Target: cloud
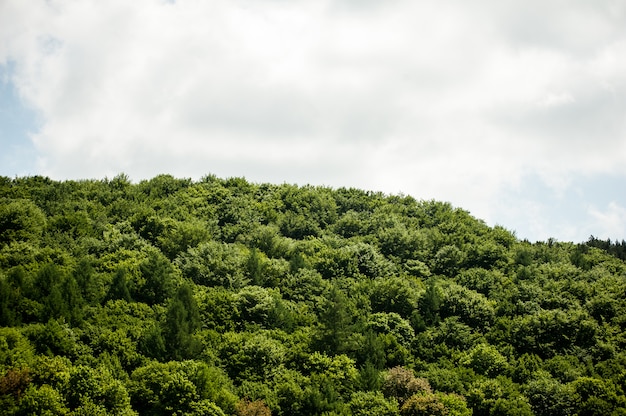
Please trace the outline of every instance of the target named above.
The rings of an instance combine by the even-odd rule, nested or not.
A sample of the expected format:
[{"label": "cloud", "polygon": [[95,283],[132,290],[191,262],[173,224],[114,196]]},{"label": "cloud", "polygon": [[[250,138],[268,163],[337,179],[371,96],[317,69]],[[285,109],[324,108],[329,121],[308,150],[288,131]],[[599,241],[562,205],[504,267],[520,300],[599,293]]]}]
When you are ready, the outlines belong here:
[{"label": "cloud", "polygon": [[245,176],[254,181],[315,183],[409,193],[417,197],[449,200],[486,219],[495,218],[498,195],[535,174],[557,194],[571,189],[573,173],[626,175],[626,81],[626,8],[618,1],[521,2],[492,0],[435,2],[329,0],[325,1],[177,0],[98,1],[38,0],[28,3],[6,0],[0,8],[0,62],[15,62],[13,81],[24,102],[42,115],[43,125],[32,138],[40,157],[39,172],[56,178],[112,176],[123,170],[136,180],[164,172],[196,178],[210,172],[220,175]]},{"label": "cloud", "polygon": [[605,238],[619,239],[626,235],[626,208],[613,201],[603,210],[593,206],[588,209],[591,217],[595,219],[595,223],[593,224],[594,236],[598,238],[607,239]]}]

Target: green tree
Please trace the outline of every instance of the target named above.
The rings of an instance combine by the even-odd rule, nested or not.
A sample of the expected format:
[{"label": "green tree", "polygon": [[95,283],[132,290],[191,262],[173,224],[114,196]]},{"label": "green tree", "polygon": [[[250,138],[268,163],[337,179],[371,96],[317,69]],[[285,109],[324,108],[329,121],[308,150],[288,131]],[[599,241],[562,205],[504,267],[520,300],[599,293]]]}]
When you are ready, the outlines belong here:
[{"label": "green tree", "polygon": [[409,347],[415,335],[415,333],[409,322],[396,313],[375,313],[371,315],[368,321],[368,326],[377,333],[387,334],[393,336],[402,346]]},{"label": "green tree", "polygon": [[421,314],[427,324],[435,324],[439,322],[440,318],[440,313],[442,298],[442,293],[437,280],[435,277],[428,278],[426,290],[419,304]]},{"label": "green tree", "polygon": [[83,257],[77,263],[72,273],[74,279],[79,288],[83,298],[88,305],[93,305],[99,301],[101,296],[100,292],[101,290],[98,280],[95,276],[95,271],[91,259]]},{"label": "green tree", "polygon": [[195,294],[198,301],[198,306],[202,327],[211,330],[215,330],[221,333],[232,331],[239,327],[241,322],[238,307],[238,297],[236,293],[222,287],[207,287],[197,286],[195,289]]},{"label": "green tree", "polygon": [[466,395],[468,403],[473,411],[473,415],[501,415],[532,416],[533,412],[527,398],[520,393],[516,385],[512,383],[510,379],[500,376],[494,379],[478,379],[471,384]]},{"label": "green tree", "polygon": [[244,269],[246,249],[240,245],[234,244],[229,244],[213,241],[209,241],[200,244],[196,247],[190,248],[187,252],[182,254],[176,259],[175,263],[181,270],[184,276],[192,280],[194,283],[207,286],[222,286],[231,289],[237,289],[246,285],[248,280],[243,273]]},{"label": "green tree", "polygon": [[0,274],[0,326],[15,326],[22,322],[19,312],[20,293],[19,288],[14,287],[8,279],[4,275]]},{"label": "green tree", "polygon": [[319,337],[319,343],[321,348],[325,351],[333,353],[340,353],[345,352],[350,348],[348,343],[353,330],[353,310],[354,306],[340,289],[333,286],[324,303],[322,311],[320,312],[319,319],[321,325]]},{"label": "green tree", "polygon": [[3,198],[0,201],[0,246],[13,242],[24,241],[30,241],[36,243],[41,238],[46,222],[46,216],[38,206],[32,201],[25,199],[20,199],[16,200]]},{"label": "green tree", "polygon": [[565,385],[547,375],[543,375],[532,380],[527,384],[526,393],[534,413],[538,416],[562,416],[574,414],[576,412],[575,405],[575,394],[574,390],[571,386]]},{"label": "green tree", "polygon": [[241,334],[233,333],[224,334],[220,342],[220,357],[223,361],[231,378],[239,383],[243,380],[259,381],[272,379],[278,373],[282,371],[287,358],[287,350],[285,345],[281,342],[270,337],[265,332],[258,332],[253,334],[245,333]]},{"label": "green tree", "polygon": [[399,414],[398,403],[393,399],[388,399],[383,396],[381,392],[365,392],[359,391],[352,394],[348,406],[350,410],[350,414],[356,416],[398,416]]},{"label": "green tree", "polygon": [[448,394],[439,392],[435,394],[439,400],[444,406],[449,416],[472,416],[472,411],[467,406],[466,400],[463,396],[453,393]]},{"label": "green tree", "polygon": [[331,356],[317,352],[315,352],[309,356],[307,361],[304,366],[312,381],[324,385],[332,385],[335,391],[342,395],[346,395],[352,392],[356,385],[358,374],[354,360],[343,354]]},{"label": "green tree", "polygon": [[369,365],[376,370],[382,370],[386,364],[385,343],[382,336],[370,329],[363,334],[362,344],[357,352],[358,361],[366,367]]},{"label": "green tree", "polygon": [[495,302],[489,300],[486,296],[447,280],[442,286],[442,297],[439,312],[441,317],[458,316],[461,321],[473,327],[489,327],[493,322],[495,318]]},{"label": "green tree", "polygon": [[163,330],[160,325],[154,325],[145,331],[142,335],[137,346],[143,355],[160,360],[164,360],[168,355],[163,334]]},{"label": "green tree", "polygon": [[167,363],[150,363],[133,371],[130,377],[129,388],[132,406],[140,415],[182,414],[199,415],[205,414],[219,416],[233,412],[237,400],[232,391],[234,386],[218,370],[212,369],[205,364],[193,361],[174,361]]},{"label": "green tree", "polygon": [[171,263],[161,254],[157,251],[150,251],[147,257],[139,266],[142,281],[142,285],[135,285],[133,292],[133,297],[135,300],[149,304],[162,304],[172,295],[174,282],[174,270]]},{"label": "green tree", "polygon": [[23,395],[20,401],[17,409],[14,414],[21,416],[34,415],[51,416],[64,415],[69,414],[69,409],[65,406],[63,398],[60,392],[48,385],[43,385],[39,387],[30,386]]},{"label": "green tree", "polygon": [[[583,416],[597,416],[611,414],[617,410],[617,405],[618,400],[614,386],[600,379],[589,377],[581,377],[569,384],[575,393],[576,401],[576,407],[578,415]],[[621,409],[619,410],[624,411],[624,401],[622,397]]]},{"label": "green tree", "polygon": [[5,369],[26,367],[31,362],[35,354],[34,348],[29,341],[25,334],[17,328],[0,327],[0,371],[4,371]]},{"label": "green tree", "polygon": [[493,377],[503,373],[508,367],[507,359],[499,352],[497,348],[491,345],[483,343],[479,343],[467,352],[461,362],[461,363],[470,367],[476,371],[477,373]]},{"label": "green tree", "polygon": [[199,329],[200,319],[198,308],[194,298],[191,286],[185,284],[180,287],[168,308],[163,331],[166,347],[171,358],[178,360],[194,357],[199,351],[200,346],[197,339],[192,336]]},{"label": "green tree", "polygon": [[82,322],[84,314],[83,308],[85,303],[79,287],[73,275],[67,275],[60,286],[61,296],[63,304],[65,305],[62,316],[73,325],[77,326]]},{"label": "green tree", "polygon": [[[361,366],[359,370],[358,385],[360,390],[367,391],[379,391],[382,384],[382,373],[380,370],[380,365],[376,364],[376,358],[370,359],[366,359],[364,365]],[[384,359],[384,354],[382,358]]]},{"label": "green tree", "polygon": [[130,407],[130,398],[126,389],[120,381],[113,378],[107,368],[102,367],[95,369],[82,365],[72,368],[68,382],[68,390],[66,396],[66,401],[71,410],[83,408],[82,411],[99,407],[108,414],[123,415],[128,415],[135,414]]},{"label": "green tree", "polygon": [[132,300],[127,281],[127,271],[122,268],[118,268],[114,274],[113,279],[106,296],[105,300],[123,300],[129,302]]},{"label": "green tree", "polygon": [[465,259],[465,255],[456,245],[446,245],[440,249],[435,255],[433,261],[433,269],[435,273],[447,276],[454,276],[459,270]]},{"label": "green tree", "polygon": [[211,237],[208,228],[208,224],[193,217],[189,217],[182,221],[170,219],[163,220],[163,231],[157,238],[156,244],[167,257],[168,259],[172,260],[182,253],[186,252],[190,248],[195,247],[201,243],[207,241]]},{"label": "green tree", "polygon": [[266,328],[283,328],[288,329],[292,328],[293,322],[293,317],[282,299],[279,291],[275,289],[269,289],[256,286],[246,286],[239,291],[236,297],[236,308],[238,309],[240,318],[246,322],[256,323]]},{"label": "green tree", "polygon": [[31,341],[33,346],[38,353],[52,356],[57,355],[75,358],[78,346],[76,334],[67,323],[54,319],[50,319],[45,325],[41,324],[36,324],[29,326],[26,330],[27,336]]},{"label": "green tree", "polygon": [[385,277],[387,278],[376,279],[371,282],[370,302],[374,312],[379,312],[396,313],[404,318],[410,317],[417,308],[422,290],[419,287],[413,280],[399,277]]}]

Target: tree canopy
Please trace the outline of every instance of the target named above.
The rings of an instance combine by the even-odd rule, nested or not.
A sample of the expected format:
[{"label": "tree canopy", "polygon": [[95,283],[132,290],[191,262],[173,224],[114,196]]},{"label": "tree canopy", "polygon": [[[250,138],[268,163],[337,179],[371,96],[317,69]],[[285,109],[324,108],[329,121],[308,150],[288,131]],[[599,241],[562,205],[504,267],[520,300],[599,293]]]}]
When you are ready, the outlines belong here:
[{"label": "tree canopy", "polygon": [[590,237],[587,242],[524,242],[501,226],[492,227],[449,203],[354,189],[251,183],[242,178],[223,179],[210,175],[196,181],[164,175],[134,184],[124,174],[105,180],[57,181],[42,177],[0,178],[0,408],[4,414],[141,415],[613,415],[626,415],[626,243]]}]

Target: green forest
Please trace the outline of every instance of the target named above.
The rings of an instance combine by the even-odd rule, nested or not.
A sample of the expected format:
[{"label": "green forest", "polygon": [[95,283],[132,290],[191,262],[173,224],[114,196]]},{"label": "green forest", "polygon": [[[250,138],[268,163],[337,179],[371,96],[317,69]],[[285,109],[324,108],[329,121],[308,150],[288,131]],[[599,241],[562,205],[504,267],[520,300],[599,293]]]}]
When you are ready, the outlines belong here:
[{"label": "green forest", "polygon": [[102,180],[56,181],[42,176],[0,178],[0,413],[4,415],[285,415],[461,416],[472,415],[626,415],[626,243],[590,237],[587,242],[528,242],[501,226],[492,227],[449,203],[347,188],[252,183],[243,178],[204,177],[197,181],[162,175],[135,183],[124,174]]}]

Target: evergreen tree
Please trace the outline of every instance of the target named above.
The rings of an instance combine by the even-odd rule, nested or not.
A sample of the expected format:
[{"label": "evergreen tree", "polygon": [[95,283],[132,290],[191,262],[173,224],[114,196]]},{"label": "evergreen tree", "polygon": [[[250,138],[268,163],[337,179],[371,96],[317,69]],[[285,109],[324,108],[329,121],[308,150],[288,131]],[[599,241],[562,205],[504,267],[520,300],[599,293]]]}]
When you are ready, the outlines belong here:
[{"label": "evergreen tree", "polygon": [[128,302],[132,300],[129,289],[128,288],[126,274],[128,273],[123,269],[121,268],[116,271],[112,282],[106,297],[106,300],[124,300]]},{"label": "evergreen tree", "polygon": [[340,353],[345,352],[348,348],[348,340],[352,330],[352,318],[349,309],[349,301],[345,294],[336,287],[332,287],[319,318],[321,325],[320,348],[331,353]]},{"label": "evergreen tree", "polygon": [[96,279],[94,279],[94,269],[90,260],[82,257],[76,266],[73,272],[73,277],[81,292],[83,299],[89,304],[95,304],[99,299]]},{"label": "evergreen tree", "polygon": [[164,329],[163,331],[167,349],[170,357],[178,360],[187,358],[191,358],[198,352],[199,344],[192,336],[195,331],[199,329],[200,323],[199,311],[190,286],[186,284],[179,288],[167,311]]},{"label": "evergreen tree", "polygon": [[435,277],[431,277],[427,282],[427,287],[422,299],[421,298],[420,305],[421,315],[426,323],[432,325],[438,323],[440,318],[439,313],[441,306],[441,290],[438,286],[437,280]]},{"label": "evergreen tree", "polygon": [[173,280],[173,268],[171,263],[161,254],[155,250],[150,252],[147,259],[140,264],[140,272],[145,281],[143,285],[136,289],[133,297],[135,300],[149,304],[162,304],[171,296]]}]

